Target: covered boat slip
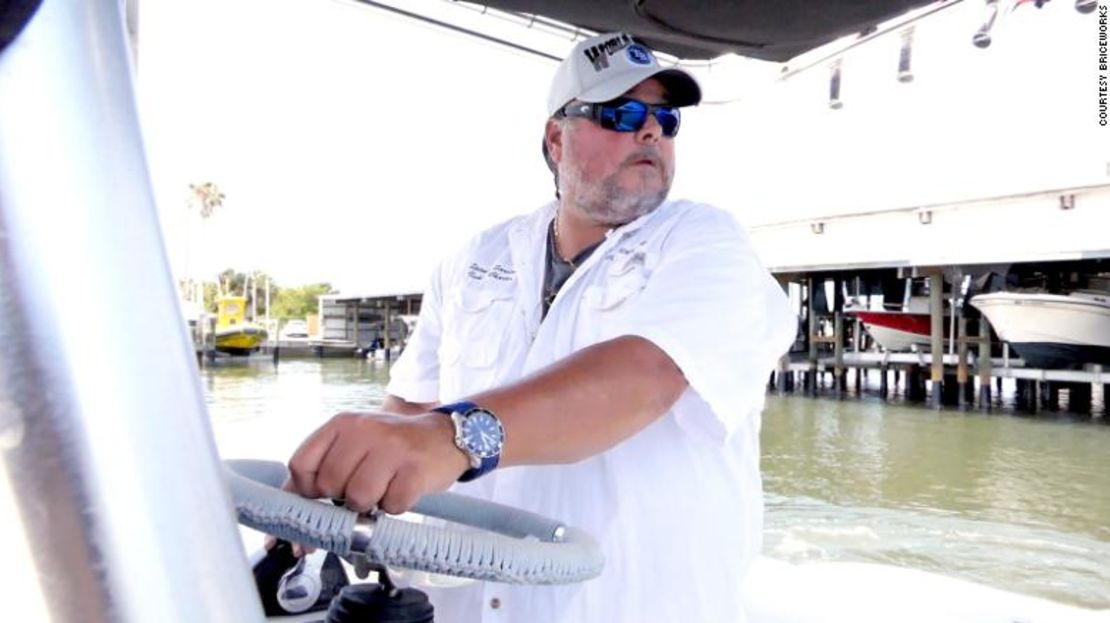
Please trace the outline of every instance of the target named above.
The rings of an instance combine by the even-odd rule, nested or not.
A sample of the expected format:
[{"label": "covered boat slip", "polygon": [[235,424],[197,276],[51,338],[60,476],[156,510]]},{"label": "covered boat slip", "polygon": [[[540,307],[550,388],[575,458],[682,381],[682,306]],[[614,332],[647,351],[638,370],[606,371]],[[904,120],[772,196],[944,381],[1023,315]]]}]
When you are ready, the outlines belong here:
[{"label": "covered boat slip", "polygon": [[[44,0],[0,3],[0,261],[0,305],[6,322],[0,325],[0,439],[4,476],[0,490],[0,522],[13,544],[5,586],[21,599],[5,605],[24,620],[160,622],[260,621],[264,620],[234,521],[231,500],[216,451],[153,204],[136,111],[121,3],[116,0]],[[904,2],[822,3],[814,16],[810,3],[792,3],[793,11],[780,12],[778,2],[750,2],[744,6],[771,20],[766,33],[702,31],[666,15],[678,3],[646,3],[661,10],[613,22],[585,21],[598,26],[639,27],[665,44],[674,40],[678,52],[703,40],[710,53],[781,45],[790,54],[901,13]],[[1049,603],[1044,613],[1023,610],[1030,620],[1096,620],[1096,615]],[[699,22],[722,18],[709,8],[730,5],[718,3],[696,13]],[[592,7],[602,3],[552,3],[535,8]],[[624,2],[606,5],[631,11]]]},{"label": "covered boat slip", "polygon": [[[1069,410],[1085,412],[1106,399],[1106,346],[1110,344],[1110,307],[1101,302],[1110,291],[1110,245],[1105,234],[1110,226],[1110,185],[1098,185],[852,214],[841,214],[755,226],[750,232],[763,260],[792,294],[801,318],[799,342],[791,356],[784,359],[772,385],[782,392],[798,385],[816,393],[822,372],[832,374],[831,389],[843,393],[853,369],[857,389],[871,370],[878,369],[879,392],[884,395],[905,373],[907,398],[941,404],[990,406],[1000,396],[1002,379],[1015,379],[1018,404],[1033,411],[1057,406],[1062,388],[1067,390]],[[1012,320],[989,331],[973,296],[1007,290],[1028,293],[1018,321],[1042,323],[1045,344],[1017,336],[1011,329]],[[912,346],[905,342],[882,344],[891,331],[889,323],[869,329],[861,319],[879,315],[852,309],[908,310],[911,301],[920,303],[912,317],[928,314],[932,324]],[[1038,313],[1035,320],[1026,321],[1036,297],[1053,292],[1063,301],[1054,313]],[[1020,352],[1024,345],[1031,361],[1023,361]],[[1034,356],[1043,352],[1055,353],[1054,357]],[[868,350],[866,341],[879,342]],[[1069,315],[1077,307],[1081,316]]]},{"label": "covered boat slip", "polygon": [[[763,175],[742,177],[736,207],[764,263],[791,290],[801,318],[800,343],[783,370],[813,380],[817,371],[829,370],[837,392],[846,385],[846,370],[897,370],[912,376],[908,394],[935,403],[974,403],[965,394],[977,379],[984,406],[993,379],[1014,378],[1020,396],[1046,396],[1022,401],[1032,409],[1051,402],[1059,387],[1037,382],[1069,383],[1069,408],[1082,407],[1102,392],[1101,349],[1082,346],[1105,341],[1101,321],[1091,321],[1089,335],[1074,335],[1069,321],[1047,320],[1063,330],[1043,352],[1079,355],[1070,361],[1022,360],[1020,350],[1035,354],[1038,344],[1004,326],[980,332],[978,309],[964,299],[987,292],[1012,290],[1066,295],[1085,288],[1105,292],[1110,224],[1110,142],[1099,139],[1098,110],[1085,100],[1089,23],[1071,4],[996,6],[960,2],[837,54],[814,53],[789,62],[776,82],[734,105],[740,137],[765,149],[736,151],[738,175],[757,170]],[[874,311],[871,333],[853,310]],[[780,388],[792,386],[795,375],[785,373],[776,380]],[[885,394],[891,380],[882,373],[878,389]],[[933,395],[927,397],[923,380],[933,380]],[[931,358],[929,352],[945,352],[945,360]],[[866,348],[873,337],[881,348]],[[913,292],[904,286],[913,277]]]},{"label": "covered boat slip", "polygon": [[411,288],[405,290],[334,294],[321,296],[319,300],[318,315],[320,326],[319,339],[310,341],[307,346],[315,356],[349,356],[380,352],[385,360],[389,360],[405,345],[421,306],[422,294]]}]

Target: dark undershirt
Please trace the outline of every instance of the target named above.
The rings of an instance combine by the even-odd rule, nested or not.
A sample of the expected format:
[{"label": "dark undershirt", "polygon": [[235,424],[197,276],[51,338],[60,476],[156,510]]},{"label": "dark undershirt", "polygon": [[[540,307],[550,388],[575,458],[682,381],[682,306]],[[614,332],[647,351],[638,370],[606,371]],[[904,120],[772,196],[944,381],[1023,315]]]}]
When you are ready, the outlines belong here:
[{"label": "dark undershirt", "polygon": [[543,317],[545,317],[553,301],[561,288],[573,273],[576,267],[581,265],[600,245],[602,240],[584,249],[569,262],[565,261],[555,252],[554,229],[554,219],[548,229],[545,268],[541,296],[543,307]]}]

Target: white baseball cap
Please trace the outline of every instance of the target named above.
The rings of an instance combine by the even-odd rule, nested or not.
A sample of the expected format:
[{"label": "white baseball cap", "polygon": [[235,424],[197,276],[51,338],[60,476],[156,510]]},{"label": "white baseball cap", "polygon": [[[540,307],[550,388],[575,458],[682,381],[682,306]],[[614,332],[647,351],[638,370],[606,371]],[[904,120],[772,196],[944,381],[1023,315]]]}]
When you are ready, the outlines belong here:
[{"label": "white baseball cap", "polygon": [[613,100],[648,78],[657,78],[667,90],[668,103],[675,106],[697,105],[701,100],[701,90],[693,76],[682,69],[661,67],[651,50],[634,40],[631,35],[624,33],[606,33],[580,41],[557,69],[549,92],[547,104],[549,117],[573,100],[591,103],[598,103]]}]

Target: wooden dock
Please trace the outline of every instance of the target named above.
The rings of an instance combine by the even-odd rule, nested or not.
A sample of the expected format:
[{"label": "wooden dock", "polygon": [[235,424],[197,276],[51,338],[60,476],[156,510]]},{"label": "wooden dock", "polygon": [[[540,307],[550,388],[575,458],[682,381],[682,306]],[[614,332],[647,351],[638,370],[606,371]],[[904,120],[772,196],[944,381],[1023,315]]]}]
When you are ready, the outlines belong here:
[{"label": "wooden dock", "polygon": [[[889,398],[900,383],[904,384],[904,395],[908,400],[925,401],[938,408],[943,405],[991,409],[1002,392],[1003,380],[1014,381],[1015,406],[1029,412],[1058,409],[1066,392],[1068,411],[1108,416],[1106,400],[1110,395],[1110,371],[1098,364],[1087,364],[1079,369],[1047,369],[1027,367],[1021,359],[1007,356],[982,358],[965,349],[955,354],[945,353],[934,359],[930,352],[838,352],[834,349],[833,354],[810,359],[809,353],[795,352],[784,356],[769,382],[769,389],[780,394],[802,391],[811,396],[827,393],[840,398],[847,396],[850,378],[856,395],[860,395],[872,372],[878,371],[880,396]],[[939,367],[940,382],[936,382],[932,372]],[[1101,414],[1093,411],[1096,404],[1103,404]]]}]

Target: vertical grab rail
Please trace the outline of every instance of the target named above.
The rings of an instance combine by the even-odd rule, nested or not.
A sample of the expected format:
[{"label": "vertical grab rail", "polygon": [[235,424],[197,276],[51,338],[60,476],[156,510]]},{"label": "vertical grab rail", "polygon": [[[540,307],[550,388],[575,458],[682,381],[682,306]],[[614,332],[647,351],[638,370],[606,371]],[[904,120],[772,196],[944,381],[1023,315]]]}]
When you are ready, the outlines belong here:
[{"label": "vertical grab rail", "polygon": [[263,620],[223,479],[155,211],[138,125],[120,0],[45,0],[17,38],[0,53],[0,475],[11,494],[4,517],[15,517],[15,533],[4,536],[30,548],[33,567],[14,570],[35,582],[52,620],[91,622],[238,622]]}]

